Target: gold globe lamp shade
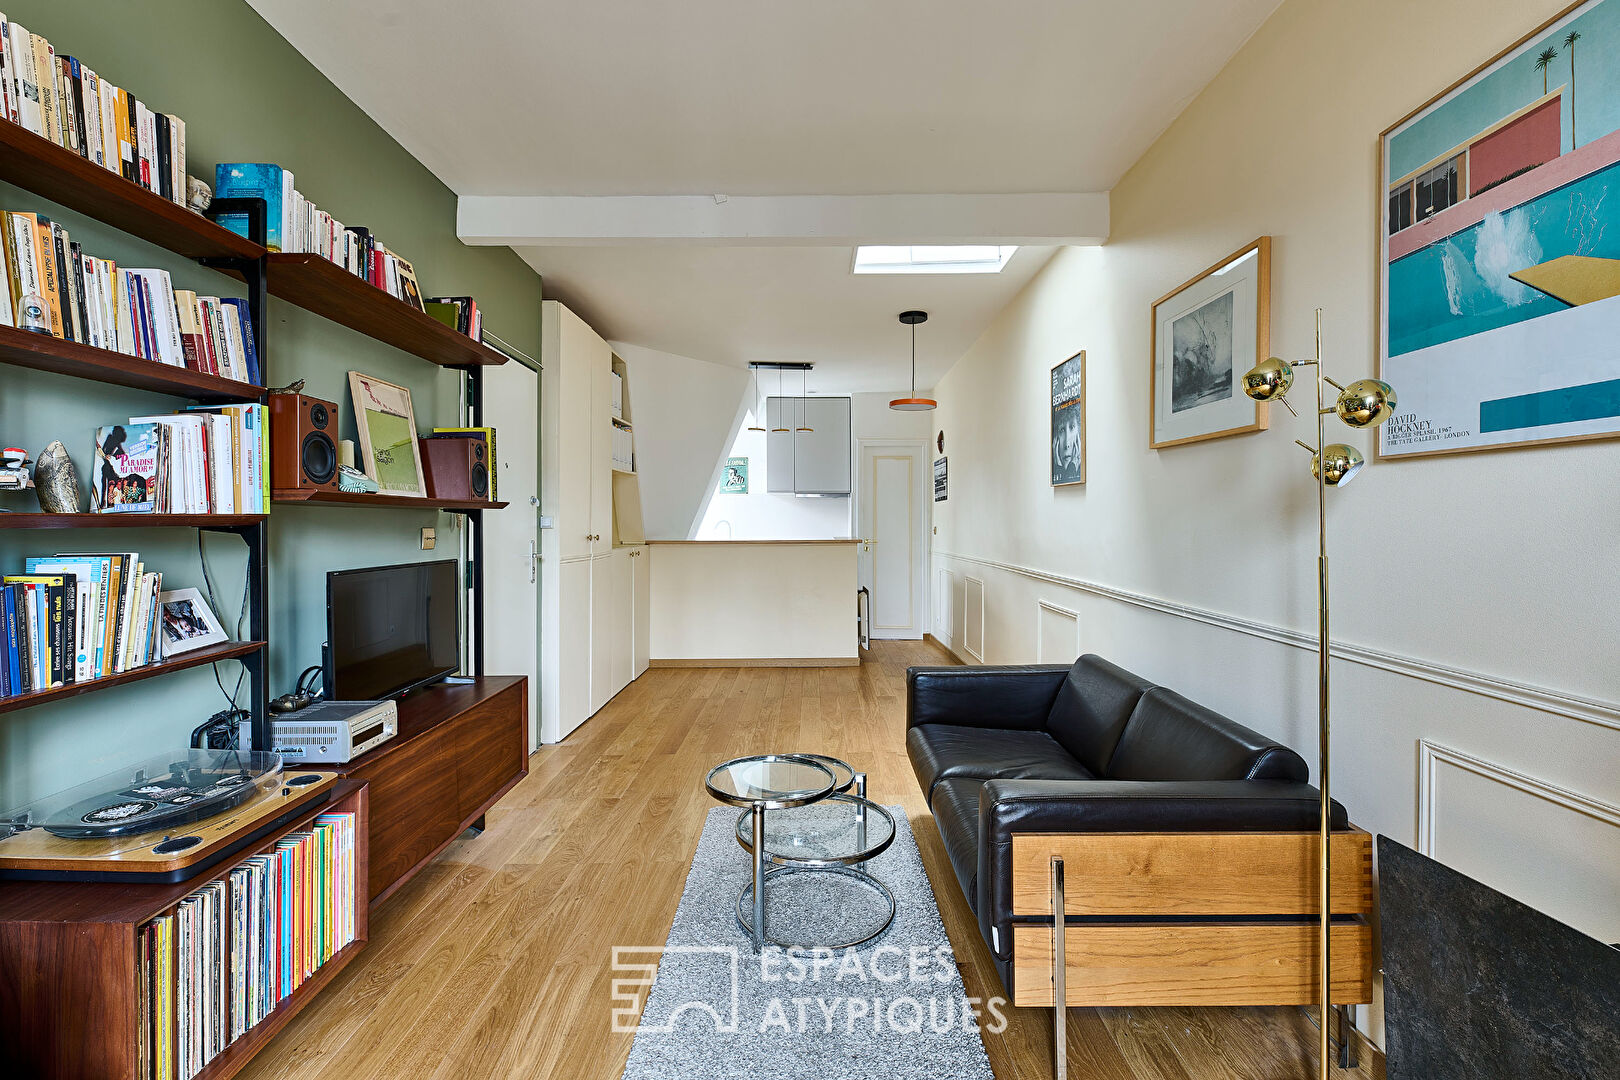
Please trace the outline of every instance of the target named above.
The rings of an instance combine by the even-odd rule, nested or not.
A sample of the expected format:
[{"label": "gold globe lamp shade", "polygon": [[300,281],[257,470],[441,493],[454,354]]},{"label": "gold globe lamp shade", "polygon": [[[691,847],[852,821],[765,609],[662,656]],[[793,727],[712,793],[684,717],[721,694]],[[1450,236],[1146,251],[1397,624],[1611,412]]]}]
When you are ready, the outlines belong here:
[{"label": "gold globe lamp shade", "polygon": [[1312,476],[1317,477],[1325,461],[1325,484],[1334,487],[1346,485],[1365,465],[1365,460],[1362,454],[1355,448],[1346,444],[1329,444],[1320,455],[1312,455]]},{"label": "gold globe lamp shade", "polygon": [[1245,373],[1243,383],[1245,391],[1252,399],[1264,402],[1283,398],[1292,386],[1294,379],[1294,370],[1288,362],[1276,357],[1270,357]]},{"label": "gold globe lamp shade", "polygon": [[1363,379],[1353,383],[1341,392],[1336,402],[1335,411],[1340,420],[1352,428],[1361,428],[1379,425],[1391,416],[1397,403],[1397,395],[1389,384],[1377,379]]}]

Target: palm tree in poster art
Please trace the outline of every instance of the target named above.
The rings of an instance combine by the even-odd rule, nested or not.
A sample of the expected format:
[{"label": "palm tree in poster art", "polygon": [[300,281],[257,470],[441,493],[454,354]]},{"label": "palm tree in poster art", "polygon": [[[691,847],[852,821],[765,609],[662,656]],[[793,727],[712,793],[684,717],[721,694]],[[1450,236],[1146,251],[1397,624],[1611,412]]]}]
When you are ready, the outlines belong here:
[{"label": "palm tree in poster art", "polygon": [[1544,96],[1549,92],[1548,77],[1550,64],[1557,58],[1557,52],[1555,48],[1549,47],[1540,53],[1535,64],[1535,69],[1543,73],[1544,83]]},{"label": "palm tree in poster art", "polygon": [[1570,65],[1570,110],[1571,150],[1577,145],[1577,138],[1575,126],[1575,45],[1582,35],[1577,31],[1571,30],[1565,38],[1563,43],[1568,53]]}]

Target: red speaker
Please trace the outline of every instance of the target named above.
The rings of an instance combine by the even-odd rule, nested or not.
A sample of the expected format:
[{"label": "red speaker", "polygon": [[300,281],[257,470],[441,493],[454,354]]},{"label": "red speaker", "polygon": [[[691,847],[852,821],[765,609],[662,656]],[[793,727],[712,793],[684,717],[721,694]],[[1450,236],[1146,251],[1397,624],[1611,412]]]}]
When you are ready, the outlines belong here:
[{"label": "red speaker", "polygon": [[488,500],[490,475],[487,442],[482,434],[442,434],[418,439],[429,498]]},{"label": "red speaker", "polygon": [[271,485],[273,489],[338,489],[338,453],[335,438],[337,427],[337,408],[335,404],[299,394],[272,394],[269,399],[271,447]]}]

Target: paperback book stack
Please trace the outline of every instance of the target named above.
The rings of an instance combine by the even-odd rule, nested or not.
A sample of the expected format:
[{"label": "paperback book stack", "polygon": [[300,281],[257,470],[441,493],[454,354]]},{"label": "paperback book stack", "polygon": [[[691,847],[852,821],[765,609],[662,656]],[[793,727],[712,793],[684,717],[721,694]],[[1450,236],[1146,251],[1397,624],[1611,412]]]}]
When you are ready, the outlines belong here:
[{"label": "paperback book stack", "polygon": [[91,480],[91,512],[104,513],[263,514],[269,502],[267,406],[251,404],[199,406],[179,414],[131,418],[130,423],[101,427],[95,433],[93,473]]},{"label": "paperback book stack", "polygon": [[[307,200],[294,186],[294,173],[277,165],[264,163],[223,163],[216,166],[215,198],[256,198],[264,200],[267,209],[266,246],[274,252],[317,254],[422,311],[426,309],[412,264],[387,248],[364,226],[347,226]],[[218,224],[251,238],[246,215],[223,213],[216,217]]]},{"label": "paperback book stack", "polygon": [[0,14],[0,112],[8,120],[182,206],[186,205],[186,127],[180,117],[154,111],[126,91],[110,83],[77,58],[58,54],[50,42]]},{"label": "paperback book stack", "polygon": [[288,834],[269,851],[246,858],[226,875],[201,887],[181,900],[173,913],[150,921],[139,932],[141,1042],[137,1076],[145,1080],[189,1080],[232,1042],[241,1037],[355,938],[356,815],[349,811],[317,815],[309,829]]},{"label": "paperback book stack", "polygon": [[0,665],[0,696],[11,696],[87,682],[130,671],[162,659],[160,594],[162,574],[146,570],[137,552],[35,556],[25,560],[25,574],[0,577],[0,631],[3,635],[3,661]]},{"label": "paperback book stack", "polygon": [[115,262],[89,256],[60,223],[32,212],[8,211],[0,215],[6,279],[0,291],[0,323],[173,366],[259,385],[260,373],[249,306],[245,299],[201,296],[192,291],[175,289],[167,270],[119,267]]}]

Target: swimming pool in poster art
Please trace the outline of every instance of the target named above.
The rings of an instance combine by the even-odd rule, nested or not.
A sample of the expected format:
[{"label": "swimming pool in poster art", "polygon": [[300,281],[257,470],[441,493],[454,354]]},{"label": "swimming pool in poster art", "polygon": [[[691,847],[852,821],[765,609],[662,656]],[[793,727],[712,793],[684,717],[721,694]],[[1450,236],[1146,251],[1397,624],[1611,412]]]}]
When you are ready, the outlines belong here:
[{"label": "swimming pool in poster art", "polygon": [[1510,276],[1570,254],[1620,260],[1620,162],[1515,207],[1488,214],[1479,223],[1392,262],[1388,270],[1388,353],[1393,357],[1493,329],[1570,311],[1571,305]]}]

